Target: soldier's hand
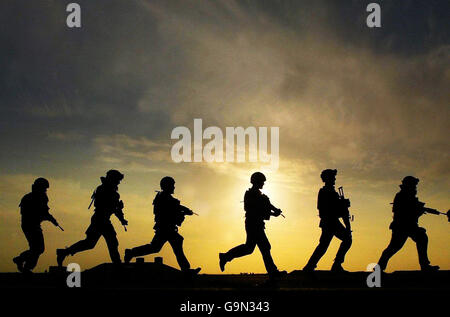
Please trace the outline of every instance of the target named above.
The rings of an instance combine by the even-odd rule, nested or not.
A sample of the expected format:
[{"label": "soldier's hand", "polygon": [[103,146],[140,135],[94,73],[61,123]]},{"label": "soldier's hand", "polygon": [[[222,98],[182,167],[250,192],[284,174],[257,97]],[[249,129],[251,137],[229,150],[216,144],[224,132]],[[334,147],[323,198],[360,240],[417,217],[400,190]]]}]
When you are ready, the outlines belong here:
[{"label": "soldier's hand", "polygon": [[344,199],[344,203],[345,207],[349,208],[351,205],[350,200],[348,199]]},{"label": "soldier's hand", "polygon": [[281,209],[278,209],[274,211],[274,216],[276,217],[280,216],[281,212],[282,213]]}]

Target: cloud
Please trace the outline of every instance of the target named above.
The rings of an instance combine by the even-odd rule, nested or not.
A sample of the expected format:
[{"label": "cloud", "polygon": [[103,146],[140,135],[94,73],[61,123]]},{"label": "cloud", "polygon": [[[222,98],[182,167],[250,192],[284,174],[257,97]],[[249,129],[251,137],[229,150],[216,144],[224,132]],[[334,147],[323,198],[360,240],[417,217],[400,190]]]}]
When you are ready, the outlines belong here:
[{"label": "cloud", "polygon": [[49,132],[47,138],[57,140],[65,142],[77,141],[81,140],[86,136],[82,134],[75,132]]},{"label": "cloud", "polygon": [[165,142],[158,142],[150,140],[145,137],[132,138],[132,137],[124,135],[117,135],[109,136],[103,135],[95,138],[94,142],[99,151],[98,159],[108,162],[115,162],[120,163],[138,161],[150,163],[151,162],[167,162],[171,160],[170,153],[170,145]]},{"label": "cloud", "polygon": [[[203,118],[205,125],[232,126],[280,126],[280,135],[282,160],[301,159],[314,161],[316,165],[324,168],[330,165],[348,170],[355,178],[364,177],[371,181],[380,181],[385,177],[397,178],[408,171],[419,173],[433,173],[433,178],[447,178],[450,167],[447,154],[450,147],[445,137],[448,133],[449,97],[446,91],[449,84],[449,45],[437,42],[424,50],[407,55],[375,51],[363,37],[369,31],[361,28],[359,36],[348,41],[336,36],[327,21],[335,8],[331,6],[320,15],[319,21],[294,31],[291,24],[282,24],[270,13],[259,8],[245,9],[236,2],[219,2],[208,8],[209,17],[201,18],[188,6],[173,7],[167,4],[143,1],[157,20],[161,36],[184,52],[183,67],[174,78],[173,91],[166,86],[161,89],[150,87],[139,103],[141,112],[166,111],[175,124],[189,124],[194,117]],[[441,166],[435,170],[429,166]]]}]

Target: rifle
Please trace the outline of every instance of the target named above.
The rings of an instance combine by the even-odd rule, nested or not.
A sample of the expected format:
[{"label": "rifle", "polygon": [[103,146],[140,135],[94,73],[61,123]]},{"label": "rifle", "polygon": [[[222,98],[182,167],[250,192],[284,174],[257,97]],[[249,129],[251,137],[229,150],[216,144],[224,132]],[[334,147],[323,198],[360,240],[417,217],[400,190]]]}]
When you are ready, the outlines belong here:
[{"label": "rifle", "polygon": [[439,211],[435,209],[424,207],[423,208],[423,212],[425,213],[437,215],[446,215],[448,219],[449,223],[450,221],[450,210],[447,211],[447,213],[444,213]]},{"label": "rifle", "polygon": [[[271,210],[278,210],[280,211],[280,215],[284,218],[287,218],[282,213],[281,209],[275,207],[271,204],[269,199],[268,199],[266,195],[264,195],[267,199],[269,202]],[[244,203],[244,201],[240,201],[240,203]]]},{"label": "rifle", "polygon": [[350,221],[354,221],[354,215],[351,215],[350,217],[350,213],[348,208],[350,207],[350,200],[346,198],[345,197],[344,190],[342,186],[338,188],[338,194],[343,204],[343,208],[344,212],[342,216],[344,223],[349,230],[350,228]]},{"label": "rifle", "polygon": [[[125,232],[127,232],[127,227],[128,221],[125,220],[123,215],[123,211],[124,205],[122,200],[120,200],[118,205],[116,207],[116,211],[114,212],[120,221],[122,222],[123,219],[126,223],[127,224],[122,224],[124,228]],[[122,220],[121,219],[122,217]]]},{"label": "rifle", "polygon": [[89,210],[92,205],[95,199],[96,190],[94,190],[93,194],[91,196],[91,201],[88,207]]},{"label": "rifle", "polygon": [[266,204],[268,204],[270,211],[275,210],[279,212],[279,216],[280,214],[284,219],[285,217],[282,213],[281,209],[277,208],[272,204],[271,204],[269,199],[267,195],[264,194],[262,195],[265,200],[266,200]]},{"label": "rifle", "polygon": [[200,215],[196,213],[191,210],[187,207],[184,206],[180,204],[180,207],[183,213],[183,215],[194,215],[198,216]]},{"label": "rifle", "polygon": [[[441,212],[435,209],[430,208],[426,207],[424,207],[425,203],[419,202],[421,206],[423,213],[426,214],[442,215],[446,215],[448,219],[448,222],[450,222],[450,210],[447,211],[447,213]],[[392,205],[395,203],[389,203]]]}]

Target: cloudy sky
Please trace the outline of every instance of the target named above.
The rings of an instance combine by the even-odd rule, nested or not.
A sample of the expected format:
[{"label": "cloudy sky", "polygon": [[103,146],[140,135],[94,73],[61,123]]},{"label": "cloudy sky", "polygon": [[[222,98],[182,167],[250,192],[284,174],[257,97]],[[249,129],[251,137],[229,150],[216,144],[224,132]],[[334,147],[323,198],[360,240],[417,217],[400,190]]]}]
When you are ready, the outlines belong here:
[{"label": "cloudy sky", "polygon": [[[379,1],[382,11],[382,28],[371,29],[366,26],[366,5],[372,1],[190,1],[116,0],[80,1],[83,27],[73,30],[66,26],[66,1],[9,1],[0,4],[0,150],[0,242],[0,271],[15,271],[11,259],[28,246],[20,227],[19,201],[36,177],[43,176],[50,180],[49,196],[51,212],[65,229],[62,233],[47,222],[43,224],[47,248],[35,270],[42,271],[55,264],[55,249],[69,245],[83,238],[91,216],[87,209],[91,194],[106,171],[112,168],[120,169],[126,176],[119,188],[129,225],[126,233],[114,218],[121,250],[146,243],[153,237],[152,200],[161,177],[171,174],[176,180],[176,197],[201,215],[186,220],[180,231],[185,238],[185,251],[192,265],[202,267],[204,273],[219,273],[218,254],[245,241],[243,199],[252,172],[264,171],[268,179],[265,188],[273,203],[284,211],[286,218],[274,218],[266,225],[275,261],[281,270],[302,269],[317,244],[320,234],[316,206],[317,192],[322,185],[319,175],[324,168],[338,168],[337,184],[343,186],[352,203],[354,242],[344,266],[351,270],[365,270],[368,264],[376,261],[390,239],[391,203],[402,177],[412,174],[420,178],[418,197],[430,207],[445,211],[449,208],[450,26],[448,16],[450,5],[445,1]],[[280,127],[280,164],[277,170],[264,163],[173,163],[171,156],[171,131],[180,125],[193,129],[193,118],[202,118],[204,127]],[[429,253],[432,263],[450,270],[449,225],[443,216],[424,215],[420,221],[429,234]],[[387,271],[419,268],[414,242],[409,241],[391,261]],[[265,272],[261,257],[257,249],[253,255],[236,260],[227,265],[227,273]],[[109,260],[105,243],[101,239],[96,248],[68,259],[86,268]],[[339,243],[335,240],[317,268],[329,269]],[[161,253],[165,263],[178,267],[168,244]]]}]

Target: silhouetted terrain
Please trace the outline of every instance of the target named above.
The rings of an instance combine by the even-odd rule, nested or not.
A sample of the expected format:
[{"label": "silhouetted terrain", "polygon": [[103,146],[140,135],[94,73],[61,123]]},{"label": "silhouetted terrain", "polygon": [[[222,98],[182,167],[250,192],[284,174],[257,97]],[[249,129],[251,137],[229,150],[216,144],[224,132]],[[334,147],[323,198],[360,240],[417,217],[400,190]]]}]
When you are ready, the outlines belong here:
[{"label": "silhouetted terrain", "polygon": [[413,271],[400,271],[382,275],[381,288],[370,288],[365,284],[369,272],[335,273],[327,271],[317,271],[313,273],[294,271],[278,279],[270,280],[266,274],[209,275],[190,276],[172,267],[158,263],[134,263],[118,266],[106,263],[81,272],[81,288],[67,288],[66,283],[67,272],[52,266],[49,273],[38,273],[28,276],[17,273],[0,273],[0,286],[6,303],[11,303],[8,299],[22,298],[26,304],[23,308],[28,309],[44,303],[59,308],[50,309],[50,313],[56,313],[58,309],[94,313],[142,313],[143,308],[163,310],[170,312],[179,312],[182,303],[214,303],[217,307],[213,313],[229,313],[224,310],[224,303],[231,301],[247,302],[251,301],[260,302],[269,301],[272,312],[298,310],[309,307],[332,312],[340,302],[345,305],[344,309],[350,313],[355,310],[354,304],[362,304],[373,310],[379,310],[386,305],[391,305],[391,309],[398,309],[404,311],[413,311],[420,306],[432,305],[433,307],[444,305],[449,293],[450,271],[427,272]]}]

